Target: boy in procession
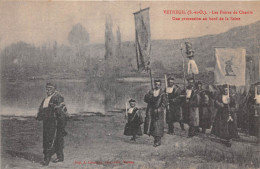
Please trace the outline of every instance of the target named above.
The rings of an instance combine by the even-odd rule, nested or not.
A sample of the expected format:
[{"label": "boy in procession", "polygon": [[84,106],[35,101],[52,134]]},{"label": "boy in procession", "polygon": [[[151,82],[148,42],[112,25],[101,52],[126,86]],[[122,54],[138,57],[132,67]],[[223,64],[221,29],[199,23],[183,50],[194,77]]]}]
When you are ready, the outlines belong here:
[{"label": "boy in procession", "polygon": [[137,107],[136,106],[136,101],[134,99],[130,99],[129,101],[130,107],[131,108],[127,109],[126,117],[127,119],[127,124],[125,126],[124,135],[128,136],[132,136],[131,141],[136,141],[136,135],[141,136],[142,134],[141,126],[143,122],[143,117],[142,119],[141,113]]}]

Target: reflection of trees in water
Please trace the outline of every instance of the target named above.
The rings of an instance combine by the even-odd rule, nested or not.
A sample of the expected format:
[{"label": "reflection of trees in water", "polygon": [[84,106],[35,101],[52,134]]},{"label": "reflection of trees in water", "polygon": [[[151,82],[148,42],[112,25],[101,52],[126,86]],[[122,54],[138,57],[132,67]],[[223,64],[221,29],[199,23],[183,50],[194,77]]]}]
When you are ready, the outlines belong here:
[{"label": "reflection of trees in water", "polygon": [[105,110],[107,111],[109,110],[120,109],[124,109],[125,107],[125,102],[132,98],[136,99],[139,105],[143,100],[144,94],[146,91],[145,87],[142,86],[141,83],[122,82],[118,82],[115,78],[111,78],[105,79],[106,78],[102,79],[99,79],[94,81],[96,82],[91,85],[95,85],[99,91],[103,92],[105,98],[104,101]]},{"label": "reflection of trees in water", "polygon": [[[69,113],[78,113],[84,111],[97,111],[104,112],[104,110],[125,109],[125,102],[132,98],[137,99],[137,105],[142,106],[146,105],[143,101],[144,94],[150,89],[146,88],[143,83],[124,82],[120,82],[115,79],[117,78],[89,78],[86,82],[82,81],[72,80],[49,80],[57,85],[57,90],[64,96],[66,105],[67,105]],[[34,80],[30,81],[25,81],[10,85],[7,80],[2,82],[1,91],[2,106],[10,107],[14,108],[25,109],[24,114],[28,110],[37,109],[42,100],[46,95],[45,87],[47,80]]]}]

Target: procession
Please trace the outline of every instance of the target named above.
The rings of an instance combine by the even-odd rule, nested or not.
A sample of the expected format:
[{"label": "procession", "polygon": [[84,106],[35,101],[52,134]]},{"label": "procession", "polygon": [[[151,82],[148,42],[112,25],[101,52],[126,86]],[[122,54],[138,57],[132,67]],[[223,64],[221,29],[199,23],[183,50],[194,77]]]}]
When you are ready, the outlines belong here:
[{"label": "procession", "polygon": [[[187,139],[196,136],[200,133],[205,135],[207,131],[212,135],[216,136],[222,144],[228,147],[232,147],[232,140],[239,140],[238,127],[246,129],[247,134],[257,138],[256,143],[259,144],[260,138],[259,124],[260,102],[260,82],[251,85],[249,91],[243,90],[244,97],[238,100],[238,86],[234,85],[226,84],[221,85],[205,84],[205,82],[196,80],[196,76],[200,73],[194,58],[194,51],[190,42],[185,42],[188,61],[188,66],[187,75],[183,74],[185,78],[183,86],[178,86],[175,82],[175,77],[165,75],[164,80],[165,88],[161,79],[151,79],[151,90],[145,94],[143,101],[147,104],[144,116],[136,106],[136,101],[133,97],[126,104],[125,114],[125,118],[127,122],[124,129],[124,135],[131,136],[131,141],[136,142],[144,134],[153,137],[154,141],[153,147],[161,146],[166,122],[167,126],[167,134],[174,136],[174,123],[179,123],[181,130],[185,131],[184,123],[188,125],[188,132]],[[45,98],[40,106],[36,120],[43,120],[43,145],[44,161],[43,165],[48,165],[51,159],[52,155],[56,153],[57,159],[52,161],[55,163],[64,161],[63,149],[64,141],[66,121],[69,117],[66,107],[64,103],[64,98],[56,92],[56,85],[48,82],[46,86],[47,97]],[[226,78],[232,77],[236,76],[236,71],[234,71],[230,63],[223,68]],[[244,100],[243,106],[246,106],[246,116],[242,116],[239,110],[239,100]],[[245,127],[238,123],[238,118],[243,118],[247,123]],[[151,72],[151,67],[144,68]],[[237,83],[240,83],[241,77],[237,80]],[[236,83],[236,80],[231,83]]]},{"label": "procession", "polygon": [[[144,134],[150,135],[154,137],[154,147],[160,146],[164,131],[164,120],[166,120],[168,130],[167,134],[174,135],[174,122],[178,122],[182,130],[184,130],[184,123],[188,124],[188,138],[195,136],[200,132],[205,134],[207,129],[210,130],[210,133],[220,138],[223,144],[230,148],[232,139],[239,139],[238,130],[238,125],[241,126],[237,120],[239,115],[239,104],[237,99],[236,86],[227,84],[216,86],[203,84],[203,82],[195,80],[195,75],[199,73],[196,63],[193,59],[193,53],[191,49],[191,44],[187,42],[187,53],[189,60],[187,75],[191,77],[186,79],[188,83],[183,89],[174,83],[174,78],[165,76],[165,87],[163,90],[161,79],[155,80],[151,90],[145,95],[144,100],[147,104],[144,125]],[[259,144],[259,94],[260,82],[251,85],[250,91],[241,99],[246,100],[244,104],[247,108],[247,117],[243,117],[248,124],[247,128],[250,135],[257,137],[257,141]],[[142,116],[135,111],[134,113],[128,109],[126,114],[127,118],[129,116],[127,125],[133,125],[133,137],[135,138],[137,132],[134,128],[139,128],[143,121],[141,120],[134,122],[132,116],[138,116],[134,118],[142,119]],[[231,69],[225,67],[226,73],[231,76],[229,71],[235,72]],[[216,114],[211,110],[216,109]],[[130,105],[134,100],[130,100]]]},{"label": "procession", "polygon": [[[200,133],[205,134],[209,131],[210,135],[214,135],[219,139],[221,143],[227,147],[231,147],[232,143],[232,139],[239,140],[238,127],[238,116],[240,116],[238,110],[239,106],[235,99],[236,95],[234,88],[227,84],[222,85],[218,88],[211,86],[206,86],[200,81],[195,82],[194,75],[187,79],[188,85],[183,89],[175,84],[175,78],[165,76],[165,88],[162,87],[162,81],[159,79],[155,79],[151,89],[144,97],[144,102],[148,104],[144,116],[136,106],[136,100],[132,99],[129,100],[129,110],[126,102],[125,118],[127,121],[124,131],[124,135],[131,136],[131,141],[136,142],[141,139],[142,133],[154,137],[154,142],[153,147],[159,147],[164,134],[165,123],[167,123],[167,134],[174,137],[174,126],[177,122],[183,131],[188,130],[187,139],[196,136]],[[64,145],[64,136],[68,135],[65,130],[66,122],[69,117],[66,107],[64,103],[64,98],[56,92],[56,85],[48,82],[46,85],[47,96],[40,106],[37,116],[37,120],[43,121],[43,140],[44,166],[48,165],[51,159],[52,155],[56,153],[57,158],[52,161],[55,163],[64,161],[63,147]],[[247,116],[244,120],[248,122],[246,133],[257,138],[256,143],[259,144],[260,138],[259,131],[260,81],[252,85],[248,95],[246,95],[245,104],[248,109]],[[216,109],[216,114],[212,113],[214,108]],[[188,129],[185,129],[184,124],[187,124]],[[193,66],[197,64],[194,62]],[[195,69],[198,74],[197,68]],[[143,123],[143,129],[141,128]]]},{"label": "procession", "polygon": [[[187,83],[183,88],[175,84],[175,78],[165,76],[165,88],[162,87],[162,81],[159,79],[154,79],[150,90],[144,97],[144,102],[148,104],[144,116],[136,106],[136,100],[132,98],[126,103],[126,107],[124,115],[127,122],[124,129],[124,135],[131,136],[131,141],[136,142],[142,138],[143,133],[154,138],[153,148],[160,146],[164,135],[164,129],[167,128],[167,134],[174,137],[174,125],[178,123],[182,131],[188,130],[187,139],[196,136],[200,133],[204,134],[208,133],[217,137],[224,146],[232,147],[232,139],[239,140],[238,127],[242,125],[238,123],[238,119],[241,115],[239,112],[239,105],[236,99],[237,95],[236,90],[236,86],[232,86],[228,84],[224,84],[217,87],[212,85],[204,85],[203,82],[195,80],[195,74],[198,74],[198,69],[195,61],[193,59],[193,63],[189,69],[191,76],[186,79]],[[63,147],[64,145],[64,136],[68,135],[65,130],[66,122],[69,118],[66,107],[64,103],[64,98],[56,92],[56,85],[48,82],[46,86],[47,97],[41,103],[37,116],[37,120],[43,121],[43,146],[44,160],[43,165],[47,166],[51,159],[52,155],[56,153],[57,158],[52,161],[55,163],[64,161]],[[246,129],[247,134],[256,137],[256,144],[259,144],[260,138],[259,132],[260,90],[260,82],[251,85],[247,95],[243,99],[247,108],[247,117],[242,117],[247,123]],[[185,129],[184,124],[187,124],[188,128]],[[186,48],[190,50],[190,45]],[[216,113],[212,113],[215,108]],[[130,108],[127,108],[129,103]]]},{"label": "procession", "polygon": [[[231,88],[229,85],[225,84],[220,87],[219,91],[212,91],[202,88],[202,83],[198,82],[194,83],[193,79],[188,79],[187,90],[181,90],[180,87],[174,84],[174,78],[169,77],[166,83],[170,84],[163,90],[161,86],[162,85],[160,80],[155,80],[154,83],[155,88],[145,95],[144,101],[147,103],[147,107],[144,122],[142,116],[134,106],[126,110],[126,116],[128,120],[124,134],[128,136],[133,136],[131,140],[135,141],[136,135],[140,135],[140,125],[144,123],[144,128],[143,133],[154,137],[154,147],[161,146],[161,137],[163,137],[164,131],[164,120],[166,120],[168,130],[167,134],[174,135],[174,123],[178,122],[182,130],[185,130],[184,123],[189,126],[187,138],[195,136],[199,133],[205,134],[207,130],[211,134],[216,136],[221,139],[222,143],[230,148],[232,139],[239,139],[237,119],[239,115],[238,110],[239,105],[235,101],[235,93],[229,92]],[[259,91],[260,83],[258,82],[252,86],[251,92],[246,99],[246,105],[248,109],[248,119],[243,119],[248,121],[248,134],[257,138],[257,143],[259,143],[259,102],[256,97],[259,97]],[[129,100],[129,104],[135,103],[134,99]],[[215,115],[212,111],[215,108],[217,112]],[[133,108],[137,110],[133,112]],[[130,128],[127,126],[133,126]]]}]

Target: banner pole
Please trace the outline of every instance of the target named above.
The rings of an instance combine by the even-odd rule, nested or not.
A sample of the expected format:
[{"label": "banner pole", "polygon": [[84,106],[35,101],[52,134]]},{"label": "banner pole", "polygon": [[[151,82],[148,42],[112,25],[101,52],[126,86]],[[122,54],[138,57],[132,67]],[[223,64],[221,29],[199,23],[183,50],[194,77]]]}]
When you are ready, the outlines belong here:
[{"label": "banner pole", "polygon": [[185,78],[186,80],[185,67],[185,62],[183,54],[182,50],[183,52],[183,47],[181,42],[181,47],[180,51],[181,49],[181,53],[183,60],[183,79],[184,85],[184,89],[186,89],[186,85]]}]

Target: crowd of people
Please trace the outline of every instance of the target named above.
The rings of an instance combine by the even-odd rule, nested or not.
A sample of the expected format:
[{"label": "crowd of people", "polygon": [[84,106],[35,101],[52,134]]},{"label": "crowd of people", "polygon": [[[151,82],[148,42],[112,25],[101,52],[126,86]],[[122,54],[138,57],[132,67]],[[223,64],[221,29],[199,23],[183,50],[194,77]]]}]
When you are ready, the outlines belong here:
[{"label": "crowd of people", "polygon": [[[141,124],[144,123],[144,134],[154,137],[154,147],[161,146],[161,139],[164,134],[164,116],[166,113],[166,122],[168,126],[168,135],[174,135],[174,123],[178,122],[182,130],[185,130],[184,123],[188,124],[189,127],[188,132],[188,138],[195,136],[200,132],[205,134],[207,130],[211,129],[210,134],[214,135],[220,139],[222,143],[228,147],[231,147],[231,139],[239,139],[237,119],[238,119],[237,114],[240,105],[237,101],[234,89],[230,85],[226,84],[220,86],[218,91],[211,90],[209,86],[203,84],[199,81],[195,82],[194,77],[188,78],[188,85],[183,88],[177,85],[173,77],[169,77],[166,82],[167,84],[165,89],[163,89],[161,80],[154,80],[154,88],[144,95],[144,100],[147,104],[146,112],[144,122],[141,114],[135,106],[135,100],[131,99],[129,102],[131,106],[127,113],[128,119],[124,134],[133,136],[131,140],[135,141],[137,135],[142,135],[141,130]],[[259,142],[260,133],[259,129],[260,101],[260,83],[258,82],[251,86],[251,89],[245,97],[246,112],[248,118],[243,120],[247,121],[248,129],[248,133],[253,136],[257,137],[257,141]]]}]

